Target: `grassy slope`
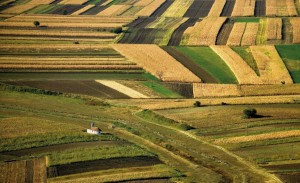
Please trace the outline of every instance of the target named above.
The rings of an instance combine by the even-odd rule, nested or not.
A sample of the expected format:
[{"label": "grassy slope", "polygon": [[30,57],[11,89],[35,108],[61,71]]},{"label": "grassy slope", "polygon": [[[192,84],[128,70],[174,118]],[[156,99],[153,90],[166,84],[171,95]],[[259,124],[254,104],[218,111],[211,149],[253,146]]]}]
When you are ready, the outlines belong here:
[{"label": "grassy slope", "polygon": [[299,49],[300,51],[300,46],[299,44],[297,45],[277,45],[276,48],[278,52],[283,60],[293,79],[294,83],[300,83],[300,54]]},{"label": "grassy slope", "polygon": [[237,81],[234,75],[230,69],[222,59],[208,47],[176,47],[177,50],[188,56],[198,64],[209,73],[221,83],[237,83]]}]

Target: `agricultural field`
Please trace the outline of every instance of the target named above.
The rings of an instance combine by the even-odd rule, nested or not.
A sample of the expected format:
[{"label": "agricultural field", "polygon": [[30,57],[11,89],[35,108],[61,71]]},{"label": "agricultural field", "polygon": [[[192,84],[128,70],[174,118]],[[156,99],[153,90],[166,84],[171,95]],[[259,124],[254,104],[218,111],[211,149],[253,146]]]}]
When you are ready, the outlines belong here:
[{"label": "agricultural field", "polygon": [[[299,164],[300,116],[300,47],[299,26],[300,0],[293,0],[1,0],[0,6],[0,183],[38,183],[97,183],[101,182],[148,183],[225,183],[236,182],[259,183],[297,183],[300,178]],[[89,134],[92,129],[96,134]]]}]

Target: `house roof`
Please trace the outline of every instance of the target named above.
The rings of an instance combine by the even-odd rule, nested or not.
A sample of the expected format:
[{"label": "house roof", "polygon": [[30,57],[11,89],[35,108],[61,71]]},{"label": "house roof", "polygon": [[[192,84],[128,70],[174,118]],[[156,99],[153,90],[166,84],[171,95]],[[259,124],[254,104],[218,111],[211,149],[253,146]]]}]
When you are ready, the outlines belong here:
[{"label": "house roof", "polygon": [[91,130],[96,131],[100,131],[102,130],[97,127],[91,127]]}]

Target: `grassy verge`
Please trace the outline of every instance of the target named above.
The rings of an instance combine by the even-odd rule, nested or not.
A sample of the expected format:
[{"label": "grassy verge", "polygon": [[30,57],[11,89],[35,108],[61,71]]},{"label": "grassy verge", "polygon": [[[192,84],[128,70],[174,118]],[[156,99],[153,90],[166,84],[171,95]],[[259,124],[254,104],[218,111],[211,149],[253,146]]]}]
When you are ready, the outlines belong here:
[{"label": "grassy verge", "polygon": [[152,81],[147,81],[143,82],[143,84],[144,85],[158,93],[167,98],[182,98],[182,96],[170,90],[162,85],[158,82]]},{"label": "grassy verge", "polygon": [[260,19],[259,23],[259,27],[258,32],[256,38],[256,45],[265,44],[267,40],[266,33],[267,19]]},{"label": "grassy verge", "polygon": [[211,75],[215,78],[221,83],[238,83],[234,75],[230,69],[226,64],[211,48],[207,47],[176,47],[176,49],[189,57],[198,64]]},{"label": "grassy verge", "polygon": [[261,18],[253,17],[238,17],[234,19],[234,22],[242,22],[251,23],[249,22],[254,23],[259,23],[260,19]]}]

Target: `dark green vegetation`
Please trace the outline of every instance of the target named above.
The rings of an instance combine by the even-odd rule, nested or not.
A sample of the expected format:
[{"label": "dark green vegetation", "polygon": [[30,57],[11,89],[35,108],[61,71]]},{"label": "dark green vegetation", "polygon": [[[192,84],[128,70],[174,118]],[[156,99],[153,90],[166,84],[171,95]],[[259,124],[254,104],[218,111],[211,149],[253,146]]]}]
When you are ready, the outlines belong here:
[{"label": "dark green vegetation", "polygon": [[156,92],[160,94],[164,97],[169,98],[182,98],[182,96],[181,96],[175,92],[170,90],[162,85],[158,82],[152,81],[147,81],[143,82],[144,85],[150,88]]},{"label": "dark green vegetation", "polygon": [[249,66],[255,71],[258,76],[260,75],[259,72],[259,68],[258,70],[257,64],[249,48],[250,47],[232,47],[232,49],[242,57],[244,61],[246,61]]},{"label": "dark green vegetation", "polygon": [[251,22],[255,23],[259,23],[260,19],[261,18],[253,17],[236,17],[238,18],[234,18],[234,22],[244,22],[248,23]]},{"label": "dark green vegetation", "polygon": [[189,57],[198,64],[206,71],[212,76],[220,83],[237,83],[237,81],[234,75],[230,69],[226,64],[211,48],[207,47],[176,47],[177,51],[178,50]]},{"label": "dark green vegetation", "polygon": [[284,62],[291,75],[293,79],[294,83],[300,83],[300,46],[299,44],[297,45],[276,45],[276,48]]}]

